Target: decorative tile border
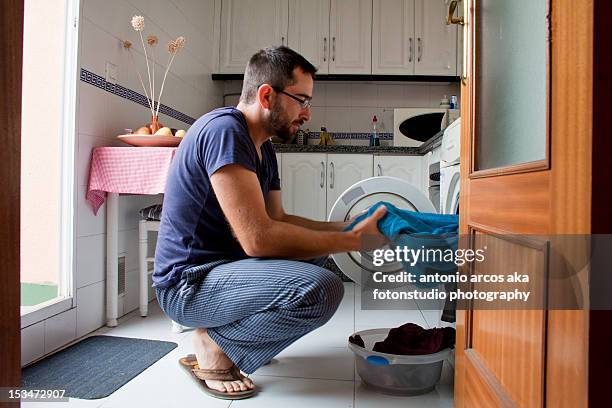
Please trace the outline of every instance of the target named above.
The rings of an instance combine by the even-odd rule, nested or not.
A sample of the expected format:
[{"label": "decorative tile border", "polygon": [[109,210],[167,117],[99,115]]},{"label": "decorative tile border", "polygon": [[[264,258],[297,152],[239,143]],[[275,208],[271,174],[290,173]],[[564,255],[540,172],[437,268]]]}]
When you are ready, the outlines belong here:
[{"label": "decorative tile border", "polygon": [[[148,108],[149,106],[146,96],[117,84],[109,83],[102,77],[83,68],[80,69],[80,80],[84,82],[92,85],[108,92],[124,98]],[[187,124],[192,125],[195,121],[195,119],[185,114],[163,104],[160,104],[159,112],[174,118]]]},{"label": "decorative tile border", "polygon": [[[369,140],[371,133],[355,132],[327,132],[333,139],[340,140]],[[379,140],[393,140],[393,133],[378,133]],[[309,132],[308,139],[319,139],[320,135],[320,132]]]}]

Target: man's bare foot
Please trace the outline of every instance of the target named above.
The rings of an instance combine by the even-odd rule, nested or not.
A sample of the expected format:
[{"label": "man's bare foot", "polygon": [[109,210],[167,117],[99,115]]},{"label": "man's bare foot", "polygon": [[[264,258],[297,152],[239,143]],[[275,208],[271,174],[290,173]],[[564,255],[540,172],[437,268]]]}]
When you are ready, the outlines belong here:
[{"label": "man's bare foot", "polygon": [[[234,364],[223,351],[209,336],[206,329],[201,328],[197,328],[194,333],[193,340],[193,344],[199,367],[203,369],[228,369]],[[240,374],[242,380],[230,381],[206,380],[207,387],[223,392],[233,392],[246,391],[255,387],[252,381],[248,378]]]}]

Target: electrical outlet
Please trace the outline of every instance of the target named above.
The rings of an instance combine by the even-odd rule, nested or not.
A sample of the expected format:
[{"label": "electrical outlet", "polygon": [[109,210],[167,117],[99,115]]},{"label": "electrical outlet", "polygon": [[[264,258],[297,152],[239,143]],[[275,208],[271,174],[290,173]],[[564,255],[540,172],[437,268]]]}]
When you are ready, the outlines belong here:
[{"label": "electrical outlet", "polygon": [[106,81],[110,83],[116,84],[118,79],[118,67],[110,62],[106,62],[105,69]]}]

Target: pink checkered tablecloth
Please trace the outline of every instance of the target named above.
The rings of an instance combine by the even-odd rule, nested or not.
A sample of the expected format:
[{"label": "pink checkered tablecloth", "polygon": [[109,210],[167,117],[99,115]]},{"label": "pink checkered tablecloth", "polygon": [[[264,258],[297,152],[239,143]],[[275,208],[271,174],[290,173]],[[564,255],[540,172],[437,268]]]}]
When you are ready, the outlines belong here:
[{"label": "pink checkered tablecloth", "polygon": [[91,204],[95,215],[105,200],[107,192],[129,194],[142,194],[153,195],[165,192],[167,175],[170,163],[177,149],[173,147],[98,147],[93,150],[90,167],[89,183],[85,199]]}]

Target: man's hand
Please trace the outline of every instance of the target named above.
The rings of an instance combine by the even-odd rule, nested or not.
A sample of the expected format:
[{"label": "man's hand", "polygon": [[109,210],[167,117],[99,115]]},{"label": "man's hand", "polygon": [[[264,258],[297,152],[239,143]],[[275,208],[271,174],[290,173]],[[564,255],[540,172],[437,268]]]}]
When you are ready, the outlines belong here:
[{"label": "man's hand", "polygon": [[379,248],[388,242],[388,240],[380,231],[377,226],[377,222],[383,217],[385,216],[387,210],[385,206],[381,205],[373,214],[355,225],[352,231],[356,232],[361,237],[361,250],[371,250]]}]

